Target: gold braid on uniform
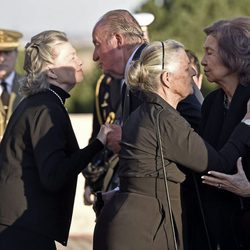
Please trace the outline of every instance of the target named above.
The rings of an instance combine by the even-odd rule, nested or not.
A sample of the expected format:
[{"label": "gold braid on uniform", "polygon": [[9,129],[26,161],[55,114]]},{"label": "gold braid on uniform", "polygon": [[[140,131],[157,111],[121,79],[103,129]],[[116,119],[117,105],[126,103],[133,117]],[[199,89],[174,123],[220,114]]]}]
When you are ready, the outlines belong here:
[{"label": "gold braid on uniform", "polygon": [[110,112],[107,117],[106,119],[106,123],[112,124],[113,122],[114,124],[115,118],[116,116],[114,112]]},{"label": "gold braid on uniform", "polygon": [[95,94],[95,99],[96,111],[99,124],[101,125],[105,122],[102,120],[101,113],[99,103],[99,95],[100,87],[101,83],[105,76],[104,74],[102,75],[101,75],[97,82]]}]

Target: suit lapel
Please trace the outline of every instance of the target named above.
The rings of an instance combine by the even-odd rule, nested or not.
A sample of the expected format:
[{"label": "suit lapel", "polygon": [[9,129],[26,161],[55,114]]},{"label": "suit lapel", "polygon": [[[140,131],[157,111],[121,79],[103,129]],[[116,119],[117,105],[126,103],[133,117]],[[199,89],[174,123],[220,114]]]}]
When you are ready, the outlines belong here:
[{"label": "suit lapel", "polygon": [[140,56],[142,51],[147,45],[147,43],[145,43],[141,45],[140,46],[135,53],[132,59],[132,61],[138,60]]}]

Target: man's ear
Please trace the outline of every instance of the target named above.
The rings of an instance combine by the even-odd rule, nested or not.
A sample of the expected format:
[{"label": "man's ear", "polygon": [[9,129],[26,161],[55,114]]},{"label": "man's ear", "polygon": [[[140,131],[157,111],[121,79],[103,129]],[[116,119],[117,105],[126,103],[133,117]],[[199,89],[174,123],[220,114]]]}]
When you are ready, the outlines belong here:
[{"label": "man's ear", "polygon": [[117,43],[117,47],[120,48],[121,48],[124,42],[124,40],[122,36],[120,35],[122,34],[117,33],[116,35],[115,33],[115,38]]},{"label": "man's ear", "polygon": [[165,71],[162,72],[160,78],[161,76],[161,81],[163,85],[169,88],[170,86],[170,78],[169,80],[170,76],[169,72]]}]

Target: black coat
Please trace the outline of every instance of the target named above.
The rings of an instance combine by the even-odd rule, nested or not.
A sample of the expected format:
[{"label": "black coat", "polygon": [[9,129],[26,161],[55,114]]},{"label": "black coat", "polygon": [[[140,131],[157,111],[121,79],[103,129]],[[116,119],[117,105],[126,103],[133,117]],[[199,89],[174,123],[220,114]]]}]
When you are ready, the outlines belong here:
[{"label": "black coat", "polygon": [[[45,235],[66,245],[70,227],[76,186],[77,176],[95,153],[102,148],[101,142],[97,140],[85,148],[80,150],[67,112],[57,96],[48,90],[30,96],[24,99],[17,108],[13,114],[9,122],[0,147],[0,224],[7,225],[13,227],[24,228]],[[58,87],[50,86],[64,101],[69,95]]]},{"label": "black coat", "polygon": [[[213,249],[216,249],[216,244],[220,245],[220,250],[235,250],[239,249],[239,245],[237,242],[236,238],[238,231],[235,221],[237,216],[242,208],[249,210],[250,206],[249,199],[243,199],[229,192],[219,190],[215,188],[200,184],[200,193],[206,221]],[[202,118],[201,122],[200,135],[219,151],[224,146],[233,131],[243,118],[247,110],[247,102],[250,97],[250,87],[245,87],[241,85],[238,85],[231,102],[229,109],[225,109],[224,102],[224,91],[221,89],[216,90],[208,95],[203,102],[202,111]],[[250,153],[243,155],[243,165],[248,178],[250,177]],[[201,245],[205,250],[204,241],[200,242],[197,242],[201,244],[196,248],[190,248],[193,249],[200,249]],[[201,231],[198,226],[199,233],[201,234]]]}]

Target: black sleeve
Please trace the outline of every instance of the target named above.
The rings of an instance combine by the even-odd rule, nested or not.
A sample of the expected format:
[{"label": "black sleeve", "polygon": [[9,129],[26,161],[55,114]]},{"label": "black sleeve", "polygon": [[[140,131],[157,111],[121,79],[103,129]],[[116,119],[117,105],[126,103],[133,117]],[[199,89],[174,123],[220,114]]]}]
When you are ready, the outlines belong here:
[{"label": "black sleeve", "polygon": [[64,111],[59,108],[54,108],[50,110],[45,108],[34,116],[31,123],[31,134],[34,157],[39,173],[41,181],[44,187],[52,191],[60,190],[69,179],[74,178],[78,175],[91,159],[93,155],[103,148],[102,143],[97,139],[83,149],[79,149],[68,115]]},{"label": "black sleeve", "polygon": [[91,136],[89,140],[89,143],[91,143],[96,137],[100,129],[100,124],[98,120],[97,115],[96,105],[94,105],[93,117],[92,124],[92,132]]},{"label": "black sleeve", "polygon": [[182,117],[184,117],[195,131],[198,131],[200,121],[201,117],[201,105],[200,103],[194,94],[193,94],[189,96],[188,96],[177,105],[177,109]]},{"label": "black sleeve", "polygon": [[207,95],[206,98],[205,98],[201,108],[201,120],[199,126],[199,134],[202,135],[204,134],[204,131],[207,124],[208,120],[210,116],[211,108],[213,106],[212,104],[214,101],[214,95],[217,93],[214,91]]}]

